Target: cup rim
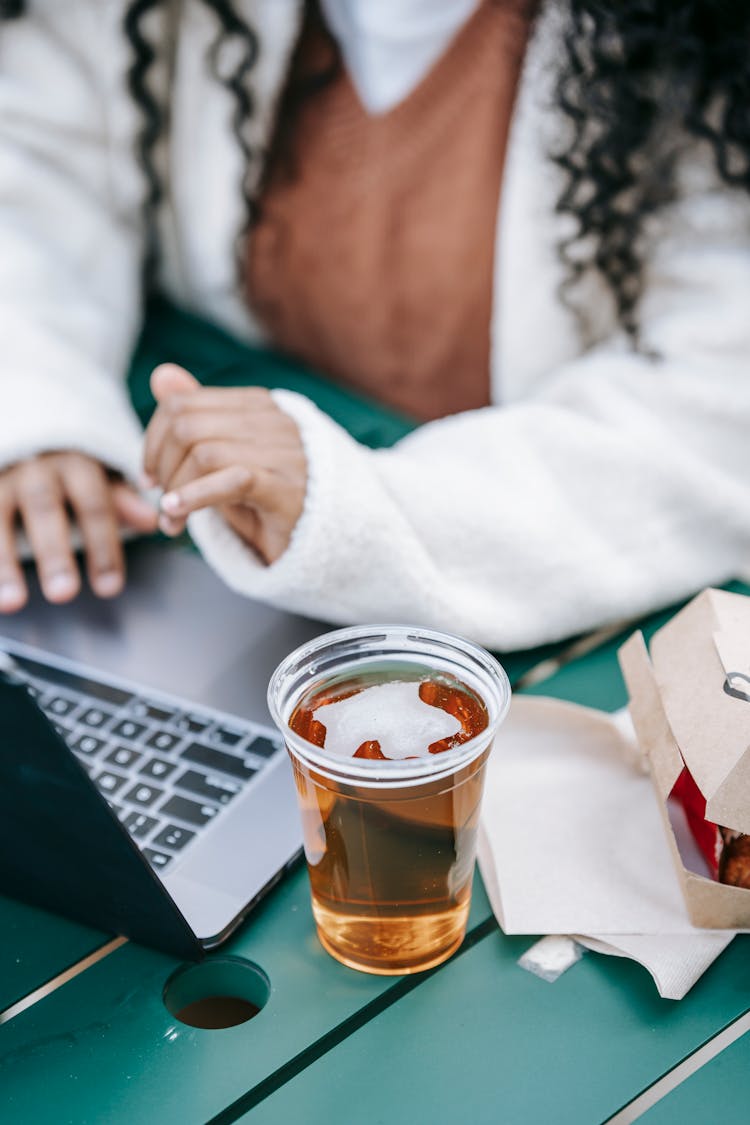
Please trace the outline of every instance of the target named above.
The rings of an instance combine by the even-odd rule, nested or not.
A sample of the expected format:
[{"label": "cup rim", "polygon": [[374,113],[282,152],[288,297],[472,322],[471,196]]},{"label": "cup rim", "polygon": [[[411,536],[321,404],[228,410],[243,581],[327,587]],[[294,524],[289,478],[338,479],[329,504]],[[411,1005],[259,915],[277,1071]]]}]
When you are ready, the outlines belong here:
[{"label": "cup rim", "polygon": [[[283,659],[274,671],[269,682],[267,697],[269,709],[274,722],[282,734],[289,750],[323,776],[342,783],[350,782],[385,787],[424,781],[436,781],[470,763],[490,746],[510,707],[511,687],[507,674],[499,661],[480,645],[459,635],[445,631],[400,624],[373,624],[334,629],[297,647]],[[331,757],[290,729],[287,719],[303,692],[299,691],[285,715],[279,697],[281,683],[307,660],[311,663],[311,682],[316,669],[315,656],[334,646],[366,639],[383,641],[385,646],[400,642],[404,654],[419,652],[420,643],[441,646],[474,666],[471,670],[481,685],[481,694],[490,715],[488,726],[468,741],[440,754],[388,761]],[[363,662],[368,659],[368,653],[362,653]]]}]

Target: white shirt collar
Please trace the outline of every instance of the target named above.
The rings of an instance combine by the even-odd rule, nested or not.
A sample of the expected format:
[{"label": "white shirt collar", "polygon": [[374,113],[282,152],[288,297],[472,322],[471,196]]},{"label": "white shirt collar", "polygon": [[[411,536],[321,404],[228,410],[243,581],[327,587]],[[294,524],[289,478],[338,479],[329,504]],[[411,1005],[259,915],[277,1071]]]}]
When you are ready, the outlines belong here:
[{"label": "white shirt collar", "polygon": [[348,73],[365,108],[372,114],[385,113],[405,98],[417,86],[448,47],[449,43],[478,6],[480,0],[320,0],[328,27],[339,43]]}]

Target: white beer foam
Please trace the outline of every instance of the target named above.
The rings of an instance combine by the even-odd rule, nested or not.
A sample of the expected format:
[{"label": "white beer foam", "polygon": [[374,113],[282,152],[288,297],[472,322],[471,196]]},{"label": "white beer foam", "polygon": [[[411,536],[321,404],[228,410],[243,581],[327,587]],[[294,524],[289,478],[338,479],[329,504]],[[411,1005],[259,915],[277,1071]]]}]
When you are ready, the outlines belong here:
[{"label": "white beer foam", "polygon": [[400,760],[415,756],[428,756],[430,744],[457,734],[461,729],[461,721],[449,713],[424,702],[419,695],[420,684],[416,681],[383,683],[369,687],[348,698],[319,706],[312,717],[326,727],[325,751],[336,758],[352,758],[360,746],[366,741],[377,741],[384,756],[389,759]]}]

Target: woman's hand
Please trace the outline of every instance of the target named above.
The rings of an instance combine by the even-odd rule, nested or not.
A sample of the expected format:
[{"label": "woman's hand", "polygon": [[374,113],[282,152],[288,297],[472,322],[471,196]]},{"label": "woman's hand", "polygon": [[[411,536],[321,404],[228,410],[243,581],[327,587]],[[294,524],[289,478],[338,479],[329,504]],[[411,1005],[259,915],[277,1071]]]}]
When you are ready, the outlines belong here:
[{"label": "woman's hand", "polygon": [[146,433],[144,468],[149,478],[164,489],[159,526],[169,536],[182,532],[188,514],[204,507],[216,507],[234,530],[268,564],[283,555],[303,507],[307,482],[306,460],[297,425],[276,406],[268,391],[258,388],[204,388],[184,370],[168,363],[154,370],[150,385],[159,405]]},{"label": "woman's hand", "polygon": [[0,471],[0,613],[15,612],[26,603],[28,592],[18,557],[16,530],[19,522],[24,529],[35,559],[43,592],[48,601],[58,603],[70,601],[80,591],[80,575],[72,551],[70,513],[74,516],[82,536],[89,582],[97,595],[106,598],[116,596],[123,589],[125,569],[118,528],[122,524],[142,532],[155,531],[157,517],[152,507],[124,482],[113,479],[99,462],[83,454],[72,452],[42,454]]}]

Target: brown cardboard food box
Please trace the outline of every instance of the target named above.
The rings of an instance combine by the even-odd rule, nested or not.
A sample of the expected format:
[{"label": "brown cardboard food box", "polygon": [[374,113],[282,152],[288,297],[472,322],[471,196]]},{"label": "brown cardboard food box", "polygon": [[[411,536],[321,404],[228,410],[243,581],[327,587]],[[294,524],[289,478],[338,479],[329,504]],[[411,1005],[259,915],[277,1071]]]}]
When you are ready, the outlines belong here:
[{"label": "brown cardboard food box", "polygon": [[[669,843],[692,922],[700,927],[750,929],[750,889],[718,881],[720,870],[726,876],[730,842],[739,834],[750,834],[750,597],[707,588],[652,636],[649,653],[641,632],[634,633],[618,652],[630,699],[630,712],[640,746],[648,759]],[[667,804],[669,798],[680,803],[693,837],[713,878],[687,869],[680,851]]]}]

